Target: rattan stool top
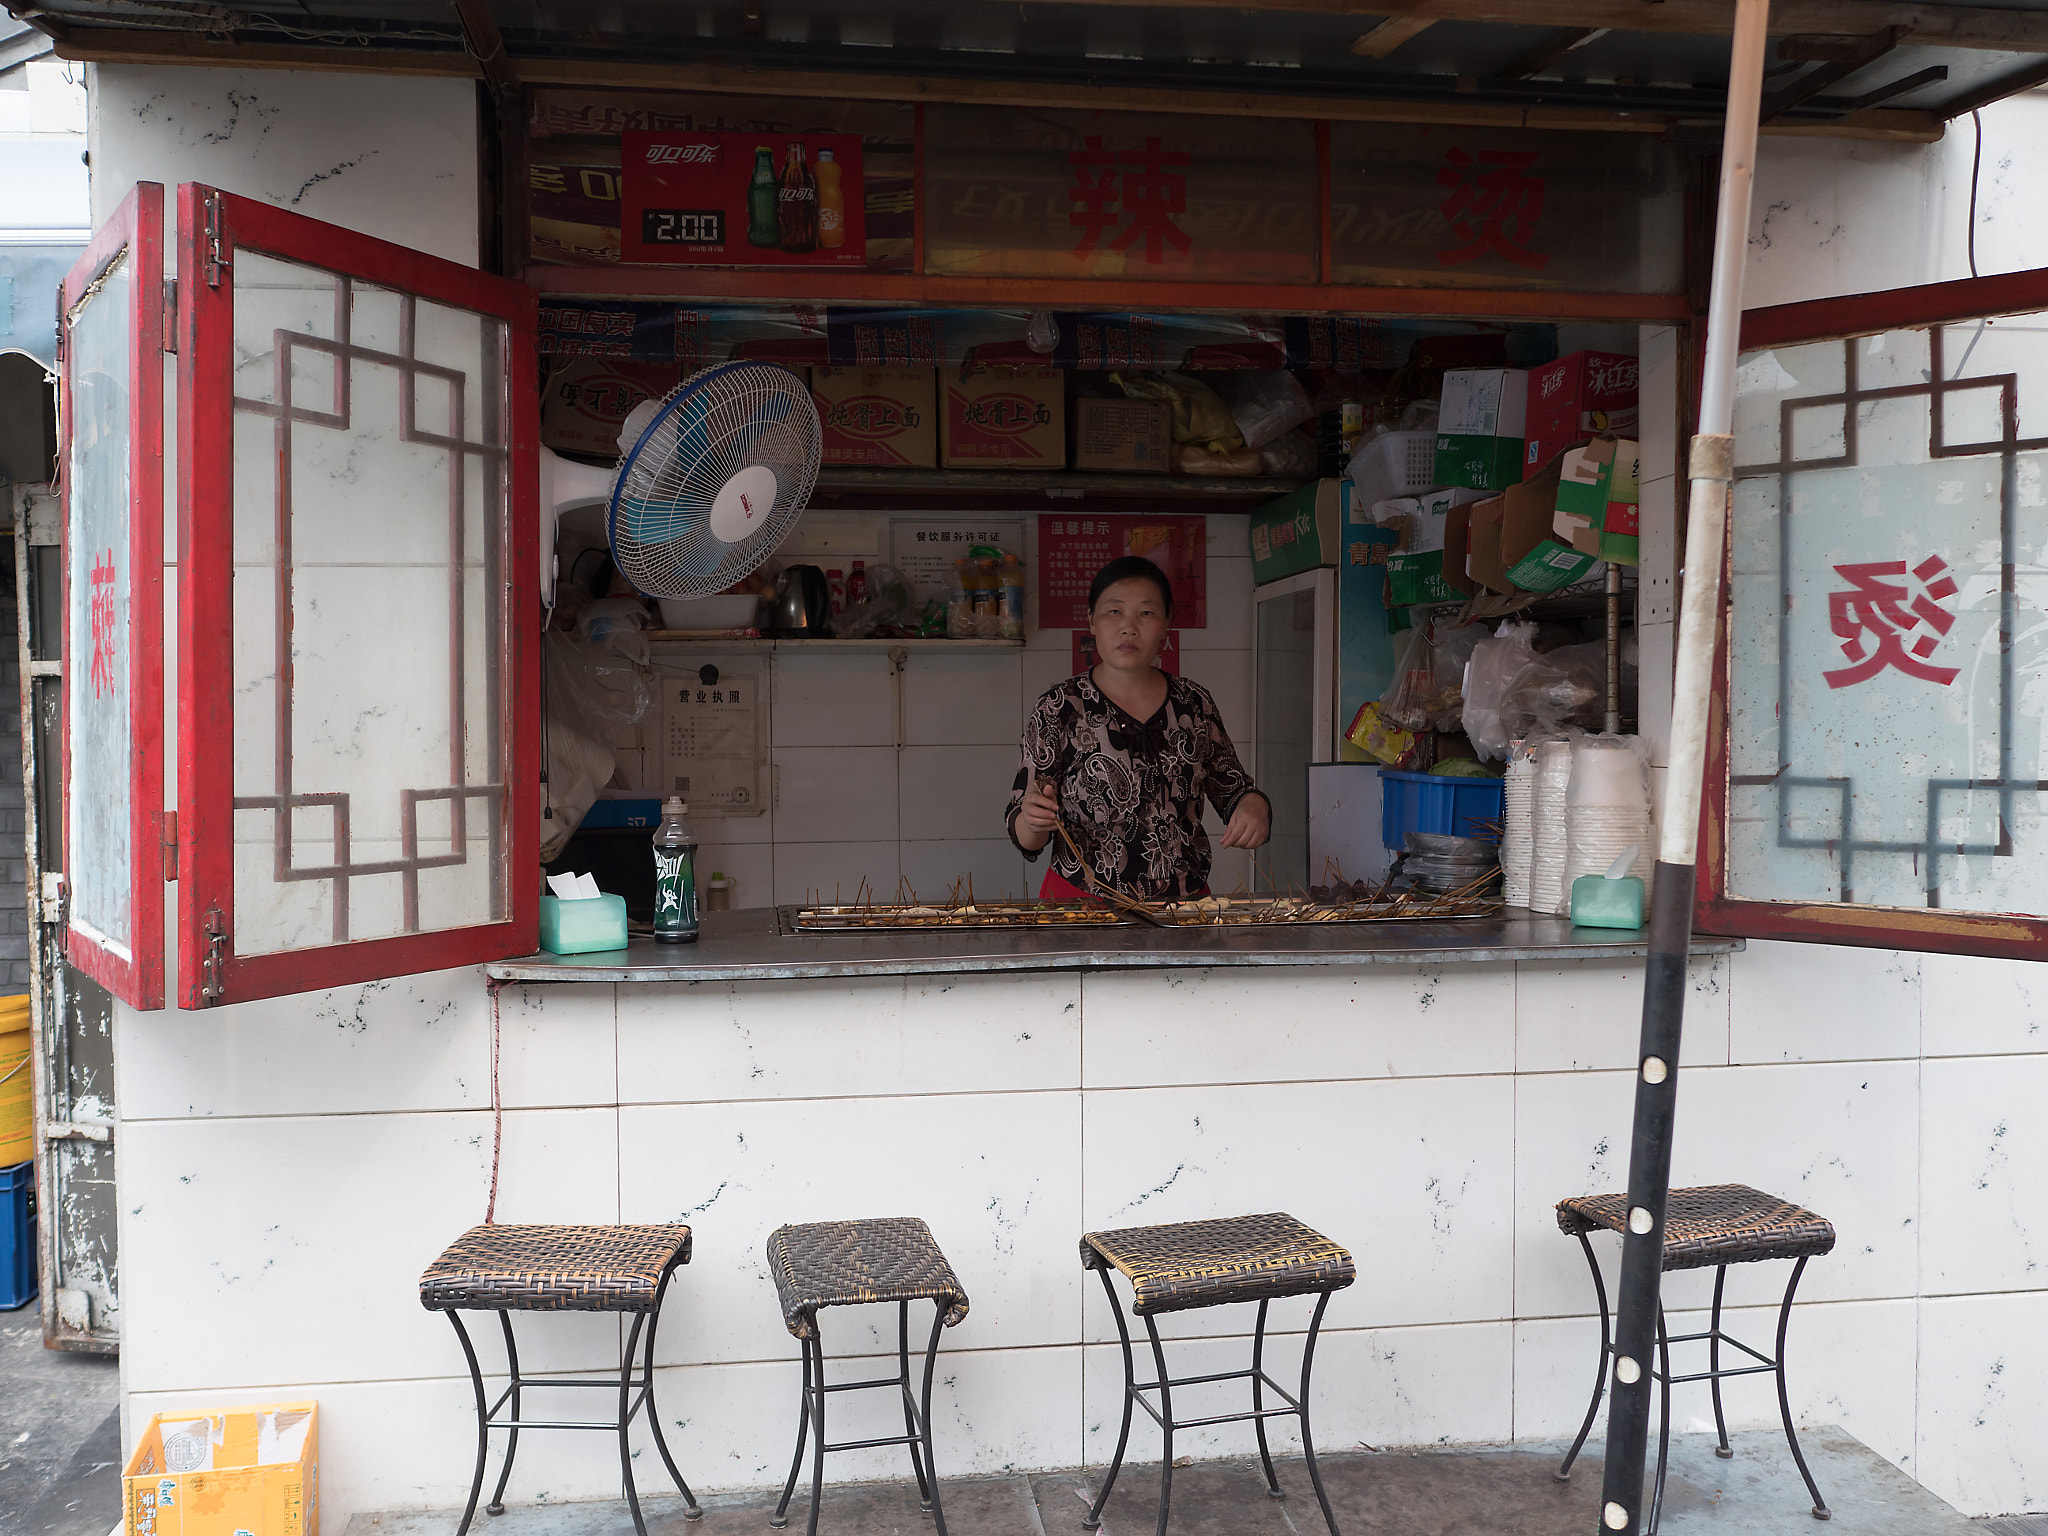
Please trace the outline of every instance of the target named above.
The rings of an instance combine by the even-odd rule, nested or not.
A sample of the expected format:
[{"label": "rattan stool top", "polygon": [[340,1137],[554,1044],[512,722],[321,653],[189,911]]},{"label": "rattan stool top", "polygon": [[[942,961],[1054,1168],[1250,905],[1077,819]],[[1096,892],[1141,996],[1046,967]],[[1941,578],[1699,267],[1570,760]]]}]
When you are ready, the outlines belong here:
[{"label": "rattan stool top", "polygon": [[903,1217],[785,1225],[771,1234],[766,1253],[788,1331],[799,1339],[813,1336],[816,1311],[827,1306],[930,1299],[946,1303],[946,1325],[955,1326],[968,1315],[968,1297],[921,1218]]},{"label": "rattan stool top", "polygon": [[1285,1213],[1266,1214],[1130,1228],[1084,1235],[1080,1244],[1083,1266],[1094,1270],[1113,1265],[1133,1286],[1133,1313],[1142,1315],[1339,1289],[1354,1283],[1355,1269],[1349,1252]]},{"label": "rattan stool top", "polygon": [[457,1239],[420,1277],[421,1304],[428,1309],[646,1311],[653,1307],[663,1276],[675,1264],[689,1262],[692,1230],[686,1225],[609,1226],[492,1224],[474,1227]]},{"label": "rattan stool top", "polygon": [[[1662,1268],[1667,1271],[1739,1263],[1823,1255],[1833,1248],[1836,1234],[1830,1222],[1800,1206],[1744,1185],[1717,1185],[1670,1190],[1667,1203]],[[1626,1226],[1627,1196],[1618,1193],[1565,1199],[1556,1206],[1558,1225],[1565,1234],[1576,1236],[1599,1228],[1622,1233]]]}]

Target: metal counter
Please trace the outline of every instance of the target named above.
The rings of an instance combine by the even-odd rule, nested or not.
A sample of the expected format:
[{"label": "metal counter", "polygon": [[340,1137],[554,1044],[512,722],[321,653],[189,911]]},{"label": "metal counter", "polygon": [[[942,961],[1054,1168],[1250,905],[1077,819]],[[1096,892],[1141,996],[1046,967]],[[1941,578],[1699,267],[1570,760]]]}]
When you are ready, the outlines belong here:
[{"label": "metal counter", "polygon": [[[1140,926],[1103,929],[939,931],[809,934],[786,933],[774,907],[704,914],[699,942],[675,947],[636,937],[625,949],[567,956],[542,954],[488,964],[486,973],[496,980],[520,982],[674,982],[901,975],[1010,970],[1125,969],[1194,966],[1430,965],[1452,962],[1636,958],[1647,952],[1647,933],[1573,927],[1567,920],[1512,909],[1502,918],[1454,922],[1197,928],[1172,932]],[[1740,939],[1695,935],[1693,953],[1727,953],[1744,948]]]}]

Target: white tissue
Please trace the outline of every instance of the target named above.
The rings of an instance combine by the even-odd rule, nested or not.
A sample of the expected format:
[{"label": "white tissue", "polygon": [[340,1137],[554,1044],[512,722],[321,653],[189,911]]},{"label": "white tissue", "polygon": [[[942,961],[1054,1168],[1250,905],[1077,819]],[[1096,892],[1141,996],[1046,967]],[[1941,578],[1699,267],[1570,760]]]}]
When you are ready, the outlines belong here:
[{"label": "white tissue", "polygon": [[592,874],[587,873],[575,874],[548,875],[548,884],[557,898],[562,901],[599,898],[602,894]]}]

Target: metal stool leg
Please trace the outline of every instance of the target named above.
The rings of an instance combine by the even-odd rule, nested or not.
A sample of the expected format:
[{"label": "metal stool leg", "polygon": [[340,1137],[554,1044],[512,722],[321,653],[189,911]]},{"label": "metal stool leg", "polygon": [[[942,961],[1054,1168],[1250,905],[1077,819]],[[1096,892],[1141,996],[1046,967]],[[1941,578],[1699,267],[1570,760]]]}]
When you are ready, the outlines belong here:
[{"label": "metal stool leg", "polygon": [[648,1417],[658,1451],[672,1479],[686,1500],[685,1520],[700,1520],[703,1513],[686,1482],[680,1473],[666,1443],[654,1394],[653,1371],[656,1333],[659,1313],[673,1268],[664,1274],[648,1316],[644,1353],[643,1388]]},{"label": "metal stool leg", "polygon": [[821,1506],[823,1461],[826,1444],[826,1412],[828,1395],[826,1389],[822,1347],[822,1334],[814,1314],[811,1320],[814,1349],[815,1381],[812,1399],[815,1405],[815,1434],[814,1438],[811,1500],[806,1536],[816,1536]]},{"label": "metal stool leg", "polygon": [[1568,1453],[1553,1476],[1555,1481],[1568,1483],[1574,1463],[1584,1445],[1596,1418],[1604,1394],[1609,1360],[1612,1351],[1611,1322],[1607,1295],[1597,1257],[1584,1232],[1577,1235],[1590,1269],[1599,1304],[1601,1321],[1601,1347],[1592,1397],[1582,1426]]},{"label": "metal stool leg", "polygon": [[1666,1480],[1670,1432],[1670,1403],[1671,1371],[1665,1315],[1660,1301],[1658,1312],[1658,1342],[1661,1378],[1660,1409],[1660,1426],[1657,1461],[1649,1521],[1645,1529],[1646,1536],[1656,1536]]},{"label": "metal stool leg", "polygon": [[778,1504],[768,1523],[772,1528],[781,1529],[787,1526],[787,1511],[803,1460],[809,1427],[811,1407],[812,1361],[811,1339],[800,1338],[802,1354],[802,1383],[800,1392],[799,1433],[790,1471]]},{"label": "metal stool leg", "polygon": [[1715,1455],[1723,1459],[1732,1458],[1734,1454],[1728,1438],[1722,1402],[1719,1357],[1723,1292],[1727,1266],[1723,1263],[1717,1267],[1712,1300],[1709,1342],[1710,1387],[1718,1439]]},{"label": "metal stool leg", "polygon": [[946,1536],[946,1527],[940,1496],[931,1432],[931,1394],[936,1362],[936,1353],[944,1323],[946,1303],[940,1300],[935,1302],[935,1318],[927,1348],[919,1416],[922,1428],[924,1459],[930,1475],[930,1510],[934,1520],[936,1536]]},{"label": "metal stool leg", "polygon": [[[1254,1413],[1263,1412],[1263,1350],[1269,1301],[1261,1298],[1256,1321],[1251,1382]],[[1278,1500],[1286,1497],[1278,1484],[1269,1450],[1263,1417],[1255,1417],[1253,1421],[1269,1497]]]},{"label": "metal stool leg", "polygon": [[1816,1520],[1831,1520],[1831,1514],[1809,1470],[1800,1448],[1790,1408],[1784,1368],[1786,1340],[1792,1302],[1807,1259],[1801,1256],[1795,1264],[1781,1306],[1774,1353],[1781,1418],[1792,1454],[1813,1501],[1812,1514]]},{"label": "metal stool leg", "polygon": [[1310,1419],[1310,1392],[1312,1361],[1320,1326],[1331,1292],[1323,1291],[1319,1296],[1306,1339],[1299,1399],[1303,1452],[1312,1485],[1332,1536],[1338,1536],[1338,1530],[1322,1480],[1313,1446],[1313,1437]]},{"label": "metal stool leg", "polygon": [[1145,1320],[1157,1370],[1161,1404],[1160,1416],[1164,1438],[1159,1508],[1156,1536],[1165,1536],[1168,1527],[1173,1467],[1173,1443],[1174,1419],[1171,1404],[1171,1392],[1162,1344],[1157,1331],[1155,1318],[1147,1313]]},{"label": "metal stool leg", "polygon": [[[509,1312],[500,1310],[499,1314],[506,1350],[510,1375],[510,1403],[512,1420],[516,1422],[521,1418],[521,1379],[513,1333],[509,1320]],[[516,1427],[509,1431],[507,1452],[496,1487],[486,1511],[491,1517],[504,1514],[503,1497],[516,1455],[519,1433]]]},{"label": "metal stool leg", "polygon": [[1099,1494],[1082,1522],[1084,1527],[1092,1530],[1100,1527],[1102,1513],[1118,1475],[1127,1444],[1136,1394],[1134,1362],[1129,1332],[1121,1305],[1105,1267],[1097,1271],[1109,1300],[1120,1338],[1125,1371],[1125,1385],[1121,1425],[1116,1448]]},{"label": "metal stool leg", "polygon": [[447,1315],[457,1334],[471,1374],[478,1420],[478,1442],[476,1462],[470,1493],[456,1536],[466,1536],[477,1505],[484,1477],[487,1453],[489,1412],[477,1357],[466,1330],[455,1310],[447,1310]]},{"label": "metal stool leg", "polygon": [[912,1437],[908,1447],[917,1486],[921,1509],[928,1512],[932,1509],[932,1496],[916,1436],[920,1433],[913,1414],[908,1355],[908,1300],[899,1303],[899,1377],[906,1435]]},{"label": "metal stool leg", "polygon": [[639,1502],[631,1464],[630,1423],[633,1411],[632,1400],[632,1382],[635,1357],[642,1331],[647,1319],[647,1313],[636,1313],[622,1355],[619,1384],[618,1417],[618,1439],[624,1489],[637,1536],[648,1536]]}]

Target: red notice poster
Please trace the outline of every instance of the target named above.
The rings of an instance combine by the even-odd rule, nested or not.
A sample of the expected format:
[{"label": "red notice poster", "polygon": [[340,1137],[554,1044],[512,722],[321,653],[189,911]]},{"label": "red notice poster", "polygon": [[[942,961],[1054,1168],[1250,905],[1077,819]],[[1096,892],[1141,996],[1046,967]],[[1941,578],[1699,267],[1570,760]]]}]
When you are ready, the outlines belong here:
[{"label": "red notice poster", "polygon": [[1041,517],[1038,527],[1038,622],[1041,628],[1085,629],[1087,622],[1087,596],[1095,575],[1109,560],[1128,554],[1148,558],[1168,576],[1174,595],[1173,628],[1206,629],[1206,520],[1201,515],[1157,517],[1121,516]]},{"label": "red notice poster", "polygon": [[622,134],[622,260],[639,263],[768,266],[866,266],[866,244],[860,137],[849,134],[781,134],[710,132],[633,131]]}]

